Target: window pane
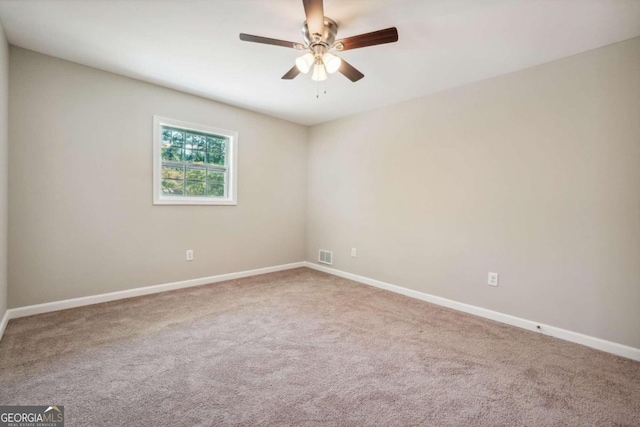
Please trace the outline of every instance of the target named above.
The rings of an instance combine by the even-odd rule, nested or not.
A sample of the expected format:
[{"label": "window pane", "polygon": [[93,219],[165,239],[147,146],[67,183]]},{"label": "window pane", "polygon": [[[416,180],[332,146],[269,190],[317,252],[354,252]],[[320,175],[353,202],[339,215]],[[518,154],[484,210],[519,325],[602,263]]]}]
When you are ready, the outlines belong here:
[{"label": "window pane", "polygon": [[184,147],[184,132],[175,130],[171,130],[171,141],[174,146],[179,147]]},{"label": "window pane", "polygon": [[162,141],[163,145],[166,143],[171,143],[171,134],[172,136],[171,130],[165,127],[162,127]]},{"label": "window pane", "polygon": [[191,149],[195,148],[193,140],[193,135],[188,133],[187,132],[185,139],[185,148],[190,149]]},{"label": "window pane", "polygon": [[163,143],[162,152],[162,160],[171,161],[183,161],[184,159],[183,148],[167,145],[166,147]]},{"label": "window pane", "polygon": [[204,163],[205,161],[205,152],[203,151],[198,151],[194,150],[193,152],[192,163]]},{"label": "window pane", "polygon": [[210,137],[206,137],[207,143],[206,145],[207,149],[207,163],[221,165],[225,165],[226,145],[226,139]]},{"label": "window pane", "polygon": [[183,186],[184,180],[162,179],[162,193],[170,195],[183,195]]},{"label": "window pane", "polygon": [[186,170],[186,179],[192,181],[205,181],[206,174],[206,170],[203,168],[199,168],[187,167]]},{"label": "window pane", "polygon": [[206,149],[209,150],[214,150],[219,149],[223,150],[226,145],[227,138],[222,137],[210,136],[206,136]]},{"label": "window pane", "polygon": [[203,181],[187,181],[186,184],[186,195],[191,196],[204,196],[205,194],[205,182]]},{"label": "window pane", "polygon": [[205,195],[212,197],[223,197],[225,196],[225,192],[224,183],[207,182],[207,194]]},{"label": "window pane", "polygon": [[194,149],[200,150],[202,151],[206,150],[206,137],[201,135],[193,135],[194,143]]},{"label": "window pane", "polygon": [[225,197],[225,172],[216,170],[207,169],[207,196],[214,197]]},{"label": "window pane", "polygon": [[162,170],[162,178],[167,179],[173,179],[180,180],[184,179],[184,167],[175,167],[163,165]]},{"label": "window pane", "polygon": [[207,181],[209,182],[216,183],[220,183],[224,184],[225,178],[225,173],[221,171],[214,170],[208,169],[207,172]]},{"label": "window pane", "polygon": [[203,151],[193,150],[187,148],[185,151],[184,157],[184,161],[188,163],[204,163],[205,159],[205,154]]},{"label": "window pane", "polygon": [[162,159],[172,161],[179,161],[183,160],[183,153],[182,146],[181,133],[172,130],[167,128],[162,128]]}]

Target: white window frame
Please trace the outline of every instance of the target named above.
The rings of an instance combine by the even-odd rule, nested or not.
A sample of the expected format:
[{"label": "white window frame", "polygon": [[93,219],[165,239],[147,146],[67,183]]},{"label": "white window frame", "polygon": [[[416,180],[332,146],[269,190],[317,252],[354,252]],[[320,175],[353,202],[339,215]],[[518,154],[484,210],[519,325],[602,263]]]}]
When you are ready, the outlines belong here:
[{"label": "white window frame", "polygon": [[[237,173],[238,151],[238,132],[197,124],[154,115],[153,120],[153,205],[237,205]],[[162,134],[161,129],[163,125],[182,129],[228,137],[229,143],[226,149],[227,155],[227,186],[226,197],[207,197],[179,196],[162,194]]]}]

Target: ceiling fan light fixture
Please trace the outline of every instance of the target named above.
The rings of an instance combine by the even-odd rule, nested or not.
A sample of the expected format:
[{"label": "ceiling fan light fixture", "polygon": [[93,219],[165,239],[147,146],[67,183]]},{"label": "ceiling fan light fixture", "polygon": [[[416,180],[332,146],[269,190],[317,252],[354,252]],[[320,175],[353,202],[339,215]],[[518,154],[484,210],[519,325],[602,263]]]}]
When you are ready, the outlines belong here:
[{"label": "ceiling fan light fixture", "polygon": [[313,70],[312,80],[317,81],[323,81],[327,79],[327,74],[326,69],[324,64],[320,64],[316,63],[314,66],[314,72]]},{"label": "ceiling fan light fixture", "polygon": [[309,72],[311,68],[315,61],[314,55],[311,53],[306,53],[305,55],[298,57],[295,61],[295,63],[300,72],[305,73],[305,74]]},{"label": "ceiling fan light fixture", "polygon": [[330,74],[332,74],[339,70],[342,62],[339,57],[328,52],[323,55],[322,60],[326,68],[326,71]]},{"label": "ceiling fan light fixture", "polygon": [[301,28],[304,43],[300,43],[243,33],[239,35],[241,41],[291,48],[301,51],[310,51],[295,60],[295,65],[283,75],[281,79],[292,80],[302,73],[309,73],[313,66],[312,80],[317,81],[323,81],[327,79],[327,74],[338,72],[343,75],[352,82],[357,82],[363,78],[364,74],[344,60],[329,51],[341,53],[345,51],[384,44],[398,42],[398,28],[392,27],[336,40],[339,26],[335,21],[324,15],[324,0],[302,0],[306,19]]}]

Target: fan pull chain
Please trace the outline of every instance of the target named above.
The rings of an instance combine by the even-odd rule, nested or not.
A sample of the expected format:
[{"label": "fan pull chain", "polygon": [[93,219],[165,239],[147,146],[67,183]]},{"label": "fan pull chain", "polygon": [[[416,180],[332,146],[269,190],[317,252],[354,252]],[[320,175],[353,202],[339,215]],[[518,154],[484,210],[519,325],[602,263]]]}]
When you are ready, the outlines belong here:
[{"label": "fan pull chain", "polygon": [[[316,98],[319,99],[320,91],[320,86],[321,82],[319,81],[317,81],[316,90]],[[328,79],[325,79],[323,85],[324,86],[322,92],[325,96],[327,93],[327,83]]]}]

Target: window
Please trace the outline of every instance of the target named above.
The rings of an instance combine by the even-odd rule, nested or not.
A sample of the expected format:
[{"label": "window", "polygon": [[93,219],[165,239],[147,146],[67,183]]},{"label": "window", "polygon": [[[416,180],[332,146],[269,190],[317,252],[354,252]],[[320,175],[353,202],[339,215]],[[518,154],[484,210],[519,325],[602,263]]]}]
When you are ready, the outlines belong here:
[{"label": "window", "polygon": [[237,205],[237,133],[230,131],[154,116],[154,204],[193,205]]}]

